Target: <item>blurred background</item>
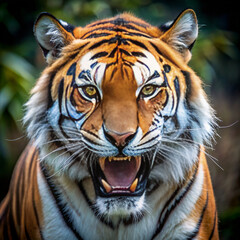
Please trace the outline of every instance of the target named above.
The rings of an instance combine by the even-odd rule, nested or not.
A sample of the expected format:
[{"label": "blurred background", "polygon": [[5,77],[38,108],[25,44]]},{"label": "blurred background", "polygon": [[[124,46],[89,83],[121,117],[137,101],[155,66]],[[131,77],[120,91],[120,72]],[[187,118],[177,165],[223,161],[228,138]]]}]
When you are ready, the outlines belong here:
[{"label": "blurred background", "polygon": [[200,26],[199,37],[193,49],[193,56],[190,65],[204,81],[204,86],[218,118],[219,127],[212,150],[208,150],[208,160],[214,187],[220,220],[219,227],[221,239],[240,239],[240,121],[240,35],[239,37],[240,15],[237,11],[238,2],[231,0],[226,1],[178,0],[108,0],[104,1],[96,0],[20,0],[0,0],[0,29],[1,33],[0,44],[0,183],[0,201],[7,192],[12,171],[15,163],[28,141],[22,123],[22,119],[24,112],[24,104],[29,97],[30,90],[46,65],[32,32],[34,21],[40,12],[47,11],[59,18],[75,25],[83,26],[89,22],[97,19],[112,16],[124,11],[131,12],[156,26],[173,19],[184,9],[191,8],[196,12]]}]

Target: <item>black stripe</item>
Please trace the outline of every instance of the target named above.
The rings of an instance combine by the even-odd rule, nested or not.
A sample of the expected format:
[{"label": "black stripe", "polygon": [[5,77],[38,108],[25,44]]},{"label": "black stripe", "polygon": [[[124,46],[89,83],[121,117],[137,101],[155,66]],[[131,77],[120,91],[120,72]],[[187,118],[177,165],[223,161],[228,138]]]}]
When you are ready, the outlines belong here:
[{"label": "black stripe", "polygon": [[130,39],[129,38],[125,40],[129,41],[134,44],[148,51],[148,49],[145,45],[145,44],[136,40]]},{"label": "black stripe", "polygon": [[60,197],[60,195],[57,189],[48,173],[47,169],[45,167],[41,161],[40,163],[41,170],[43,174],[43,175],[55,201],[57,207],[64,221],[68,227],[73,233],[77,239],[82,240],[84,240],[83,239],[77,231],[73,225],[72,219],[69,212],[67,211],[66,204],[61,202],[59,195]]},{"label": "black stripe", "polygon": [[89,146],[90,146],[91,149],[94,149],[88,144],[90,143],[94,145],[100,146],[104,146],[103,145],[95,142],[90,139],[89,139],[83,135],[82,134],[82,138],[86,140],[85,141],[84,143]]},{"label": "black stripe", "polygon": [[120,25],[122,26],[128,30],[131,29],[129,30],[134,30],[139,31],[139,29],[130,24],[123,24],[125,25]]},{"label": "black stripe", "polygon": [[139,60],[137,60],[137,62],[145,66],[148,70],[150,73],[150,69],[148,65],[143,62]]},{"label": "black stripe", "polygon": [[110,44],[117,43],[119,45],[123,44],[125,45],[129,45],[128,41],[130,41],[134,43],[136,45],[138,45],[146,49],[147,50],[146,46],[143,44],[135,40],[122,38],[120,35],[117,35],[109,39],[104,39],[92,45],[89,49],[89,50],[93,50],[93,49],[97,48],[106,43]]},{"label": "black stripe", "polygon": [[110,80],[112,80],[114,76],[117,71],[117,67],[115,67],[111,72]]},{"label": "black stripe", "polygon": [[[151,240],[155,238],[162,230],[170,215],[173,211],[178,205],[181,201],[186,195],[190,189],[194,182],[196,178],[198,167],[196,167],[195,171],[190,181],[187,186],[183,192],[175,201],[172,205],[170,209],[168,209],[170,203],[176,196],[176,195],[175,191],[170,199],[171,200],[168,200],[160,214],[160,216],[158,222],[157,228],[154,234],[151,239]],[[166,208],[166,213],[165,215],[162,220],[162,217],[163,213]],[[182,189],[177,189],[177,193]]]},{"label": "black stripe", "polygon": [[108,52],[103,51],[103,52],[96,53],[96,54],[92,56],[90,60],[93,60],[97,58],[103,57],[109,54],[108,53]]},{"label": "black stripe", "polygon": [[159,49],[154,43],[150,42],[150,43],[157,52],[158,54],[162,55],[162,53]]},{"label": "black stripe", "polygon": [[113,58],[118,48],[116,46],[111,52],[108,57],[111,58]]},{"label": "black stripe", "polygon": [[174,80],[174,85],[176,93],[177,99],[177,103],[175,104],[177,104],[175,112],[176,113],[178,108],[180,97],[180,89],[178,77],[177,76]]},{"label": "black stripe", "polygon": [[145,133],[140,140],[140,141],[148,135],[157,129],[157,127]]},{"label": "black stripe", "polygon": [[188,107],[191,108],[189,101],[191,94],[191,82],[190,73],[186,71],[181,70],[181,71],[183,74],[185,79],[186,87],[186,92],[185,96]]},{"label": "black stripe", "polygon": [[82,39],[96,38],[107,36],[111,35],[109,34],[111,33],[102,32],[100,33],[95,33],[91,34],[88,36]]},{"label": "black stripe", "polygon": [[96,138],[101,140],[101,138],[96,134],[88,130],[84,129],[83,131],[95,137]]},{"label": "black stripe", "polygon": [[13,203],[9,203],[12,204],[9,207],[8,223],[8,227],[9,227],[11,234],[11,238],[9,239],[13,239],[15,240],[20,239],[18,235],[18,233],[16,227],[14,223],[13,214],[14,216]]},{"label": "black stripe", "polygon": [[155,69],[155,72],[150,76],[146,82],[146,83],[151,80],[156,78],[160,77],[160,75]]},{"label": "black stripe", "polygon": [[73,77],[73,79],[75,79],[76,67],[76,62],[74,62],[69,68],[67,72],[67,75],[72,75]]},{"label": "black stripe", "polygon": [[199,232],[199,231],[203,218],[205,212],[208,204],[208,192],[207,195],[206,201],[203,208],[198,222],[194,230],[186,239],[187,240],[191,240],[195,238]]},{"label": "black stripe", "polygon": [[127,51],[123,49],[119,48],[121,49],[119,49],[121,53],[125,54],[127,56],[131,56],[131,54]]},{"label": "black stripe", "polygon": [[86,192],[82,184],[82,182],[81,182],[78,184],[80,191],[84,197],[91,210],[92,210],[97,219],[98,219],[103,223],[109,227],[114,230],[114,227],[112,221],[107,221],[102,214],[99,214],[99,212],[95,205],[95,204],[92,203],[88,197]]},{"label": "black stripe", "polygon": [[[2,223],[3,225],[3,240],[8,240],[11,238],[9,237],[8,233],[9,231],[8,230],[9,224],[7,224],[7,222]],[[17,235],[16,237],[16,240],[18,240],[19,239]],[[15,240],[15,238],[10,237],[12,238],[11,239],[14,239]]]},{"label": "black stripe", "polygon": [[[165,87],[169,87],[171,91],[172,91],[172,90],[168,82],[168,80],[165,72],[163,70],[162,72],[164,79],[164,83],[160,86]],[[174,105],[174,104],[173,103],[173,105]]]},{"label": "black stripe", "polygon": [[[173,92],[168,82],[168,81],[165,71],[162,71],[164,78],[164,82],[165,86],[169,88],[171,91],[173,96]],[[175,96],[172,97],[173,101],[172,105],[171,110],[172,111],[175,105],[176,99],[173,97]]]},{"label": "black stripe", "polygon": [[[162,106],[164,109],[167,104],[169,99],[169,93],[166,91],[165,90],[166,95],[166,99],[164,103],[163,102]],[[162,90],[159,92],[164,91],[164,89]],[[178,129],[178,128],[177,127],[177,129]]]},{"label": "black stripe", "polygon": [[[142,146],[158,138],[159,136],[160,135],[155,135],[157,136],[153,137],[145,142],[137,145],[137,147]],[[153,129],[155,130],[158,128]]]},{"label": "black stripe", "polygon": [[126,35],[131,36],[137,36],[144,37],[149,39],[152,38],[151,36],[140,33],[132,32],[127,32]]},{"label": "black stripe", "polygon": [[128,44],[127,39],[121,37],[123,36],[119,35],[116,35],[116,36],[110,39],[109,40],[109,44],[117,43],[118,45],[125,44],[123,45],[128,45],[129,43]]},{"label": "black stripe", "polygon": [[99,63],[97,61],[95,62],[94,63],[90,65],[91,70],[92,69]]},{"label": "black stripe", "polygon": [[118,62],[118,58],[115,62],[109,63],[106,65],[106,69],[113,65],[117,64]]},{"label": "black stripe", "polygon": [[24,228],[25,228],[25,234],[26,240],[31,240],[31,238],[26,227],[26,224]]},{"label": "black stripe", "polygon": [[89,49],[90,50],[92,50],[110,41],[108,40],[110,39],[105,39],[103,40],[102,40],[92,45]]},{"label": "black stripe", "polygon": [[131,215],[127,218],[124,218],[123,220],[123,224],[126,226],[132,225],[137,223],[141,221],[145,216],[145,212],[140,212],[142,213],[137,216],[137,217],[133,214],[129,214]]},{"label": "black stripe", "polygon": [[79,53],[79,51],[80,51],[91,42],[88,42],[84,44],[78,48],[77,52]]},{"label": "black stripe", "polygon": [[139,150],[141,151],[145,150],[145,152],[149,150],[149,151],[155,149],[155,147],[159,144],[157,143],[156,143],[151,146],[147,147],[143,147]]},{"label": "black stripe", "polygon": [[135,65],[133,63],[124,61],[123,64],[126,66],[130,67],[132,70],[132,66]]},{"label": "black stripe", "polygon": [[125,68],[124,67],[125,76],[126,74],[126,79],[129,79],[130,78],[129,74],[129,71]]},{"label": "black stripe", "polygon": [[144,53],[136,51],[135,51],[131,53],[133,56],[138,57],[145,57],[146,59],[146,55]]},{"label": "black stripe", "polygon": [[33,205],[34,214],[37,222],[37,223],[39,230],[39,232],[40,234],[42,240],[43,238],[40,222],[39,219],[39,217],[36,206],[35,202],[34,191],[32,191],[33,195],[32,193]]},{"label": "black stripe", "polygon": [[215,209],[215,213],[213,227],[211,233],[208,240],[211,240],[213,236],[216,226],[217,215],[217,211]]},{"label": "black stripe", "polygon": [[48,102],[47,109],[51,108],[53,104],[53,98],[52,100],[51,90],[53,82],[53,78],[54,79],[57,72],[57,71],[53,73],[50,78],[48,88]]},{"label": "black stripe", "polygon": [[63,93],[64,81],[64,77],[60,82],[58,90],[58,97],[59,111],[61,115],[62,113],[62,99]]},{"label": "black stripe", "polygon": [[58,124],[61,132],[63,136],[67,139],[71,138],[66,134],[62,125],[64,121],[66,118],[65,116],[61,114],[59,117]]},{"label": "black stripe", "polygon": [[[83,35],[81,38],[84,39],[86,35],[87,35],[91,33],[95,34],[93,33],[97,31],[102,31],[106,30],[112,32],[128,32],[126,31],[128,30],[119,28],[105,27],[101,27],[91,30]],[[112,35],[111,33],[110,35]]]},{"label": "black stripe", "polygon": [[172,119],[172,121],[174,124],[176,129],[180,129],[180,124],[176,114],[174,114],[171,119]]},{"label": "black stripe", "polygon": [[[17,180],[15,175],[14,177],[18,183],[18,187],[16,189],[16,208],[19,209],[16,212],[17,220],[17,224],[20,224],[21,220],[21,211],[19,211],[22,207],[22,202],[21,204],[22,196],[24,196],[24,177],[25,173],[24,168],[24,163],[26,162],[22,161],[22,159],[26,159],[28,154],[29,154],[29,149],[26,149],[24,152],[23,156],[21,156],[21,160],[18,162],[19,176]],[[20,194],[20,190],[21,188],[21,192]],[[11,195],[14,196],[14,195],[15,194]],[[29,148],[28,146],[27,148]]]},{"label": "black stripe", "polygon": [[124,64],[130,66],[134,66],[134,63],[131,62],[124,59],[123,65]]}]

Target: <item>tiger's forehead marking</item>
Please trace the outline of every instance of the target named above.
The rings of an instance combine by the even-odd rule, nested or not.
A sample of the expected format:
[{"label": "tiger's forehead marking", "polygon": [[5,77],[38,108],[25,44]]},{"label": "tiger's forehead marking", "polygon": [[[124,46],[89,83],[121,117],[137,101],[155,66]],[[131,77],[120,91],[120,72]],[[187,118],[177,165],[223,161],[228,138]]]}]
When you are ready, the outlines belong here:
[{"label": "tiger's forehead marking", "polygon": [[[101,88],[102,79],[103,79],[105,71],[106,65],[105,63],[97,62],[97,61],[92,59],[93,53],[91,52],[89,52],[82,57],[79,64],[80,66],[80,72],[79,76],[76,81],[79,85],[88,84],[94,84],[100,88]],[[88,72],[90,76],[91,77],[87,80],[86,78],[81,78],[81,73],[83,74],[85,73]]]},{"label": "tiger's forehead marking", "polygon": [[[161,66],[153,55],[148,51],[144,50],[141,55],[135,58],[135,63],[131,66],[134,76],[138,89],[137,88],[136,96],[137,96],[142,86],[147,83],[152,84],[160,85],[165,81],[160,75],[161,70]],[[93,52],[89,52],[81,58],[79,62],[80,72],[79,76],[76,80],[77,84],[81,86],[81,85],[92,84],[96,85],[100,90],[102,85],[106,70],[107,64],[104,59],[101,63],[101,60],[96,60],[93,56],[97,55]],[[85,75],[83,74],[87,74],[91,78],[81,77]],[[120,63],[114,67],[123,67],[118,65],[124,63]],[[119,78],[118,81],[122,81]],[[110,81],[112,79],[107,79]]]},{"label": "tiger's forehead marking", "polygon": [[132,68],[135,76],[136,81],[138,86],[142,86],[143,84],[149,82],[147,83],[153,82],[153,79],[155,83],[160,85],[163,81],[163,79],[159,77],[153,78],[153,77],[157,71],[157,73],[160,73],[161,72],[161,68],[155,57],[149,52],[144,50],[143,53],[146,57],[138,57],[138,59]]}]

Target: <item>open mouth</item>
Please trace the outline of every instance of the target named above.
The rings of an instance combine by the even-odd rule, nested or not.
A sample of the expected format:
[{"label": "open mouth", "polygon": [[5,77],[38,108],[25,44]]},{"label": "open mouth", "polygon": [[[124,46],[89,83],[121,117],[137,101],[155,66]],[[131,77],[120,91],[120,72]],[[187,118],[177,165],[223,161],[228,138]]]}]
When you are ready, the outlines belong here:
[{"label": "open mouth", "polygon": [[91,169],[91,172],[95,188],[96,194],[102,197],[123,196],[141,196],[145,190],[148,176],[149,174],[149,165],[148,161],[144,161],[141,156],[130,156],[126,157],[122,156],[117,156],[113,157],[101,157],[97,162]]}]

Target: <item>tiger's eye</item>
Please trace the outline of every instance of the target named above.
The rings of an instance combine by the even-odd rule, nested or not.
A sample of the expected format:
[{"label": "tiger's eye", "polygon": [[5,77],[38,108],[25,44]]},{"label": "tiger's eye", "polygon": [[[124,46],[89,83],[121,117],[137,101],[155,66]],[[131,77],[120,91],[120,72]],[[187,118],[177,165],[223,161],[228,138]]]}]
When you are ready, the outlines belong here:
[{"label": "tiger's eye", "polygon": [[85,93],[89,96],[91,97],[95,95],[97,92],[96,88],[92,86],[87,86],[85,89]]},{"label": "tiger's eye", "polygon": [[154,92],[156,88],[155,86],[151,85],[145,85],[147,86],[143,87],[142,92],[143,95],[148,96],[152,95]]}]

